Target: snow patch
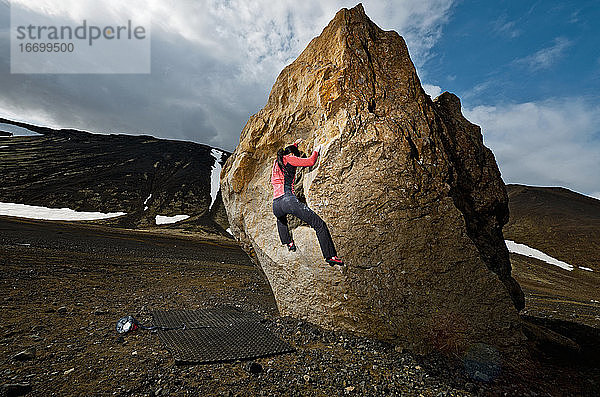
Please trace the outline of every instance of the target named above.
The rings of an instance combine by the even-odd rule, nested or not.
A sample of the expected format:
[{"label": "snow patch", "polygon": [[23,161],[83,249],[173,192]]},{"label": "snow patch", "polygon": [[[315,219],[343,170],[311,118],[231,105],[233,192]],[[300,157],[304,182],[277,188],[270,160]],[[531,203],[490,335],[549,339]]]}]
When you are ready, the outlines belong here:
[{"label": "snow patch", "polygon": [[228,228],[227,227],[226,232],[233,236],[231,229],[232,228]]},{"label": "snow patch", "polygon": [[0,149],[7,148],[9,147],[7,146],[0,146]]},{"label": "snow patch", "polygon": [[108,213],[96,212],[83,212],[77,211],[67,208],[51,208],[21,204],[0,202],[0,215],[10,216],[34,219],[53,220],[64,220],[68,221],[79,220],[93,220],[110,218],[125,215],[127,214],[123,212]]},{"label": "snow patch", "polygon": [[586,267],[579,266],[578,268],[582,270],[589,271],[589,272],[593,272],[593,269]]},{"label": "snow patch", "polygon": [[212,208],[218,192],[220,188],[220,175],[222,167],[220,163],[222,159],[223,153],[222,151],[216,149],[212,149],[210,154],[216,158],[215,162],[212,169],[211,178],[211,203],[209,208]]},{"label": "snow patch", "polygon": [[144,206],[144,210],[145,212],[148,208],[148,206],[146,205],[149,200],[152,196],[152,194],[150,194],[146,199],[143,204]]},{"label": "snow patch", "polygon": [[530,247],[524,244],[520,244],[510,240],[505,240],[506,245],[509,251],[510,252],[538,259],[548,263],[562,268],[569,271],[572,271],[574,267],[567,263],[556,259],[536,249]]},{"label": "snow patch", "polygon": [[180,215],[168,216],[156,215],[155,220],[156,224],[158,225],[175,223],[186,219],[189,218],[189,215]]},{"label": "snow patch", "polygon": [[40,134],[34,132],[26,128],[6,123],[1,123],[0,121],[0,130],[13,133],[13,136],[39,136]]}]

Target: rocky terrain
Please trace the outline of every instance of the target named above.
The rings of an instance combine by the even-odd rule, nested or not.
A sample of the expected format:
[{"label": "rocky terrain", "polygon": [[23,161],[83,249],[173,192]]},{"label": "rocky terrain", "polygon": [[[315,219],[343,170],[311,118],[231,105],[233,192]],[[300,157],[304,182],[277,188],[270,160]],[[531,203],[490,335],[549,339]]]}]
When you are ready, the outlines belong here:
[{"label": "rocky terrain", "polygon": [[[597,358],[600,353],[600,331],[596,328],[534,316],[529,321],[542,322],[558,333],[577,340],[582,350],[578,352],[532,343],[533,360],[517,372],[491,352],[474,350],[463,356],[434,354],[421,355],[394,345],[340,331],[330,331],[301,320],[279,315],[268,284],[240,248],[228,239],[210,242],[191,236],[176,236],[150,232],[141,232],[70,222],[29,221],[0,216],[0,375],[0,395],[60,396],[473,396],[596,396],[600,391],[600,373]],[[199,365],[177,365],[154,333],[140,330],[119,338],[114,327],[120,317],[131,314],[144,323],[151,324],[151,310],[190,309],[219,306],[224,304],[252,311],[265,317],[264,324],[297,350],[293,353],[247,361]]]},{"label": "rocky terrain", "polygon": [[56,130],[0,118],[1,123],[18,126],[39,134],[31,136],[15,136],[3,139],[0,151],[0,202],[18,203],[56,208],[65,207],[80,211],[105,212],[124,212],[128,215],[93,223],[133,228],[154,227],[156,215],[172,216],[181,214],[190,216],[185,221],[164,227],[213,234],[223,234],[228,225],[226,216],[219,196],[211,207],[211,175],[218,160],[223,164],[229,153],[203,145],[189,142],[159,139],[147,135],[97,134],[69,129]]},{"label": "rocky terrain", "polygon": [[[600,309],[596,273],[578,269],[569,272],[533,258],[511,253],[514,276],[524,288],[526,304],[522,317],[526,324],[540,325],[552,336],[529,334],[528,345],[532,359],[516,373],[510,366],[482,365],[484,358],[494,364],[494,354],[464,355],[419,354],[392,344],[339,331],[330,331],[296,318],[279,315],[270,287],[248,257],[230,240],[215,236],[210,240],[195,234],[176,236],[91,225],[84,222],[48,222],[0,217],[0,307],[0,395],[62,396],[79,395],[155,396],[160,395],[269,396],[380,395],[467,396],[471,395],[548,396],[594,396],[600,394]],[[140,332],[119,339],[113,327],[120,316],[131,314],[149,325],[153,309],[191,309],[223,305],[231,305],[263,315],[268,328],[297,348],[295,353],[258,359],[252,362],[239,361],[205,365],[177,366],[154,333]],[[576,266],[586,264],[594,269],[595,250],[586,250],[583,241],[598,234],[598,201],[563,189],[507,185],[511,218],[504,230],[505,237],[541,249]],[[567,240],[573,233],[575,247],[588,256],[588,262],[578,262]],[[547,235],[551,244],[533,237]],[[577,344],[573,346],[556,338],[563,337]]]},{"label": "rocky terrain", "polygon": [[[403,38],[394,31],[383,31],[367,17],[361,4],[353,8],[340,10],[318,37],[314,38],[296,60],[282,70],[274,84],[265,107],[250,118],[241,133],[240,143],[225,165],[221,177],[221,190],[233,233],[249,254],[255,254],[272,288],[280,313],[308,320],[329,329],[341,329],[389,341],[415,351],[447,350],[462,354],[480,342],[494,349],[517,355],[524,340],[518,312],[525,304],[522,290],[512,276],[509,255],[501,231],[508,218],[508,197],[492,152],[484,146],[480,128],[463,117],[459,98],[447,92],[432,101],[422,88]],[[299,251],[291,253],[280,244],[271,207],[272,191],[267,184],[277,150],[299,138],[305,139],[300,148],[308,154],[318,143],[324,146],[317,165],[302,173],[296,184],[301,198],[325,220],[346,266],[332,270],[322,258],[313,229],[296,224],[292,234]]]}]

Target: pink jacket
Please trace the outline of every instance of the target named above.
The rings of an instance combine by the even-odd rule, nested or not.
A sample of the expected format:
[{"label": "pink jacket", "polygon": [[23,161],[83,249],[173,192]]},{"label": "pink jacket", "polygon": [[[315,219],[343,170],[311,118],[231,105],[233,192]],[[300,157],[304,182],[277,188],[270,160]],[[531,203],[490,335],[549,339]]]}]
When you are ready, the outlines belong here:
[{"label": "pink jacket", "polygon": [[[274,191],[273,194],[274,199],[284,195],[285,191],[285,186],[286,180],[285,175],[275,160],[273,164],[272,171],[271,182]],[[319,153],[315,150],[309,158],[303,158],[297,157],[292,154],[289,154],[283,157],[284,166],[289,164],[295,167],[301,166],[302,167],[308,167],[312,166],[316,163]],[[287,178],[292,180],[291,181],[292,194],[294,192],[293,178]]]}]

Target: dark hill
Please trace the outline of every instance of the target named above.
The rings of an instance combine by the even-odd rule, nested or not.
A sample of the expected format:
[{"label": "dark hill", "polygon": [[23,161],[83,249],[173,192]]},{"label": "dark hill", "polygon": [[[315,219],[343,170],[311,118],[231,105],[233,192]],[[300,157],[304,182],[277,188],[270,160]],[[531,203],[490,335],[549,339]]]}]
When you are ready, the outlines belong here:
[{"label": "dark hill", "polygon": [[537,259],[514,253],[510,253],[514,276],[518,281],[526,294],[526,310],[521,313],[547,318],[552,318],[578,322],[600,328],[600,240],[600,200],[579,194],[564,188],[556,187],[535,187],[520,185],[507,185],[510,217],[503,230],[505,238],[541,251],[554,258],[574,266],[573,270],[569,271]]},{"label": "dark hill", "polygon": [[600,200],[595,199],[560,187],[535,187],[520,185],[507,185],[509,200],[510,219],[504,228],[504,233],[506,238],[517,242],[521,242],[540,250],[558,259],[579,267],[588,267],[600,273]]},{"label": "dark hill", "polygon": [[170,216],[180,214],[190,215],[188,219],[177,224],[179,228],[223,234],[228,225],[219,194],[211,209],[211,172],[219,159],[222,164],[230,153],[217,149],[222,154],[218,160],[213,154],[215,149],[209,146],[190,142],[161,139],[146,135],[100,134],[70,129],[59,130],[0,119],[0,122],[19,126],[40,134],[36,136],[16,136],[2,140],[3,147],[0,151],[0,202],[18,203],[56,208],[67,207],[79,211],[126,212],[125,216],[92,222],[123,227],[154,227],[156,215]]}]

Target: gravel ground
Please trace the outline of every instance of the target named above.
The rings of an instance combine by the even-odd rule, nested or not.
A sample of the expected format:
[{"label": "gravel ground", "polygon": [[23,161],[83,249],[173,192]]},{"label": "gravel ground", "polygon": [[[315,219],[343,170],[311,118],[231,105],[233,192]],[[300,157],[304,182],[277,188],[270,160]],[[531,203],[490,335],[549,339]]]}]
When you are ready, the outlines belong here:
[{"label": "gravel ground", "polygon": [[[322,329],[304,321],[278,315],[270,288],[236,244],[226,240],[201,240],[196,238],[49,222],[16,220],[0,216],[0,305],[0,371],[2,382],[1,394],[43,396],[107,395],[124,396],[180,396],[195,395],[218,396],[390,396],[545,395],[595,395],[600,384],[598,365],[549,356],[527,363],[526,370],[516,371],[501,363],[493,368],[473,367],[473,359],[436,355],[420,356],[380,341]],[[296,352],[253,360],[200,365],[177,365],[168,351],[161,345],[155,332],[141,330],[119,337],[113,328],[120,317],[130,314],[144,323],[151,323],[151,310],[207,308],[220,305],[229,305],[260,314],[268,328],[296,348]]]}]

